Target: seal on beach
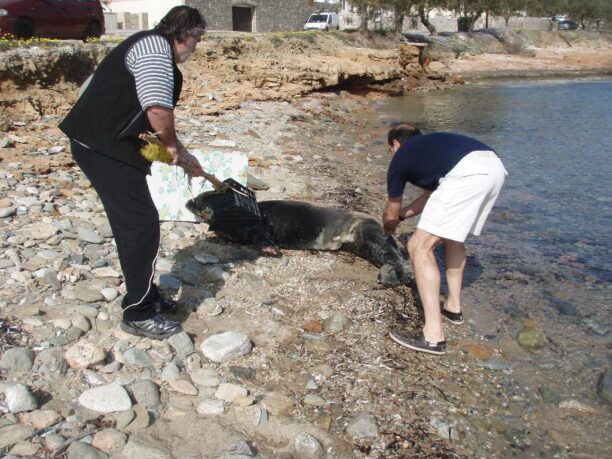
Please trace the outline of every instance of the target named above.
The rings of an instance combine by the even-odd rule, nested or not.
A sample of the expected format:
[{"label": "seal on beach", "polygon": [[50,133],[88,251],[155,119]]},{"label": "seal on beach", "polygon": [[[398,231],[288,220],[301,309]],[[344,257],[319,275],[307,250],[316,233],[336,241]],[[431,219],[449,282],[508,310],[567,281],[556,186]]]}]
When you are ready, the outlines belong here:
[{"label": "seal on beach", "polygon": [[318,207],[305,202],[284,200],[264,201],[258,203],[262,218],[258,217],[248,210],[235,205],[231,194],[212,191],[200,194],[186,203],[186,208],[209,224],[209,228],[223,238],[236,243],[255,246],[267,254],[276,255],[280,253],[279,249],[346,251],[361,257],[381,269],[379,273],[379,280],[386,284],[395,284],[409,281],[409,267],[393,238],[384,234],[382,227],[377,221],[366,215],[335,208]]}]

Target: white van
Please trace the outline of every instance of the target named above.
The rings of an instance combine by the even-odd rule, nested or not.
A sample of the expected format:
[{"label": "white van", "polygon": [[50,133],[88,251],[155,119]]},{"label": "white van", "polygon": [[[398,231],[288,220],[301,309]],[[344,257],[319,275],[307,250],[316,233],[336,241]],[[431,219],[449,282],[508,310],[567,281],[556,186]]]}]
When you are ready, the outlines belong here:
[{"label": "white van", "polygon": [[304,30],[324,30],[326,31],[339,29],[339,18],[336,13],[326,12],[322,12],[320,13],[312,14],[304,26]]}]

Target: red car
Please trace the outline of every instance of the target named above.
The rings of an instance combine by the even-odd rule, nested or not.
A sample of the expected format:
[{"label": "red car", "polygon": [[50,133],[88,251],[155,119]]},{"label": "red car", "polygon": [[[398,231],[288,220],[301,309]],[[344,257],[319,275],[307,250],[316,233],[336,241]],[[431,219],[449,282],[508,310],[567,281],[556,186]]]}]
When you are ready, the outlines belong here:
[{"label": "red car", "polygon": [[99,38],[105,31],[103,11],[99,0],[0,0],[0,36],[12,35],[18,38],[42,37],[51,38],[78,39],[86,40],[90,38]]}]

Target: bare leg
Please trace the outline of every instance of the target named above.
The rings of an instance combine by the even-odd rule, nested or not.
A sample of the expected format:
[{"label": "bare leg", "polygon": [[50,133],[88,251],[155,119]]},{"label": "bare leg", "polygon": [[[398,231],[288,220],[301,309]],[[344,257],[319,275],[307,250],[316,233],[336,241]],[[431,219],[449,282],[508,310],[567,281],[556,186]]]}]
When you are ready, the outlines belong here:
[{"label": "bare leg", "polygon": [[444,239],[443,241],[445,254],[446,270],[446,276],[449,292],[444,307],[449,311],[457,313],[461,311],[461,296],[463,275],[466,261],[466,254],[464,244],[460,242]]},{"label": "bare leg", "polygon": [[427,341],[434,342],[444,341],[444,336],[442,326],[439,298],[440,294],[440,273],[434,255],[434,248],[443,240],[439,237],[431,234],[423,230],[417,228],[408,242],[408,249],[414,268],[417,287],[424,308],[425,322],[423,332]]}]

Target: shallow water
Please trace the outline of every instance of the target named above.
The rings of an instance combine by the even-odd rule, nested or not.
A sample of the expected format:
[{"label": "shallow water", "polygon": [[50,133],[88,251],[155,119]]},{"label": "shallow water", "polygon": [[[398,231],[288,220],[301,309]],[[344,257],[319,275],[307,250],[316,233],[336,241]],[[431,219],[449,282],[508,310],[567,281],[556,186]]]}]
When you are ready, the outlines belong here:
[{"label": "shallow water", "polygon": [[612,80],[596,81],[517,82],[501,85],[481,85],[446,91],[422,93],[386,101],[377,106],[382,118],[388,122],[404,119],[412,120],[426,131],[453,131],[476,137],[493,147],[502,158],[510,174],[496,208],[487,226],[487,233],[516,248],[516,258],[528,264],[549,262],[557,265],[554,273],[578,281],[585,280],[598,283],[610,282],[612,203],[611,161],[612,155],[612,114],[609,103],[612,99]]}]

